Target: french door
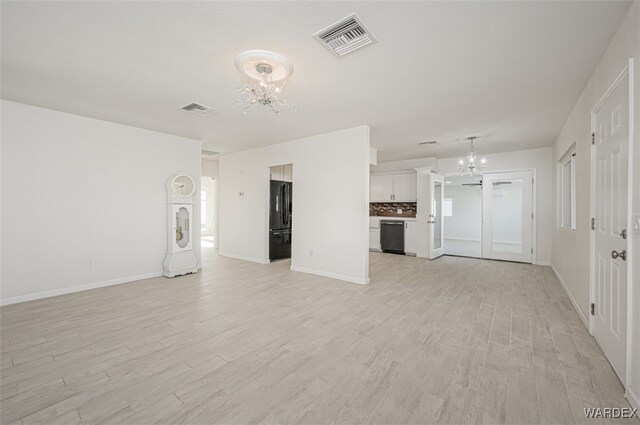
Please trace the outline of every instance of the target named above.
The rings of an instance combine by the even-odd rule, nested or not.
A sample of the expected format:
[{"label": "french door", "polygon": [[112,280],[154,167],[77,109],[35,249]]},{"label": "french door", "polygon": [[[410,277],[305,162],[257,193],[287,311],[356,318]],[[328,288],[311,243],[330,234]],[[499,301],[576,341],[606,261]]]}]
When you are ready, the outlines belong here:
[{"label": "french door", "polygon": [[595,201],[595,219],[593,224],[594,238],[593,276],[594,280],[594,335],[614,369],[623,383],[625,382],[627,329],[627,217],[629,122],[629,79],[627,74],[604,99],[593,113],[593,142]]},{"label": "french door", "polygon": [[427,208],[428,208],[427,230],[429,247],[428,250],[428,258],[433,259],[440,257],[444,254],[444,222],[442,213],[444,200],[444,176],[432,173],[428,177],[428,184],[427,199],[429,200]]},{"label": "french door", "polygon": [[484,173],[482,177],[483,214],[482,229],[482,258],[531,263],[532,259],[532,200],[533,184],[532,171],[519,171],[517,172],[491,173]]}]

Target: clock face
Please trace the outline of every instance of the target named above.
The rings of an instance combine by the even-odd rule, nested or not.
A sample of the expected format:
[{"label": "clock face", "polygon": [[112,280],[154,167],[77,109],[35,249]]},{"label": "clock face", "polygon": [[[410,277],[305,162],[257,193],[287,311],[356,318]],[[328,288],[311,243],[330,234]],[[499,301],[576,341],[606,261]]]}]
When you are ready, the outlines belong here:
[{"label": "clock face", "polygon": [[189,176],[183,175],[178,175],[173,181],[171,186],[174,193],[181,197],[187,197],[192,195],[195,190],[195,186],[193,180]]}]

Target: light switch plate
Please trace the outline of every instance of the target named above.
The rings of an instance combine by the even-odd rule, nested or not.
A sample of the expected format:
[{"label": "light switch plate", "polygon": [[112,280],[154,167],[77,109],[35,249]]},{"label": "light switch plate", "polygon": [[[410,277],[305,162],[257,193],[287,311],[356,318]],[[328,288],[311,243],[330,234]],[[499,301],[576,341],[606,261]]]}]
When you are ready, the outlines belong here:
[{"label": "light switch plate", "polygon": [[634,221],[634,229],[636,232],[640,232],[640,215],[636,215],[634,218],[633,223]]}]

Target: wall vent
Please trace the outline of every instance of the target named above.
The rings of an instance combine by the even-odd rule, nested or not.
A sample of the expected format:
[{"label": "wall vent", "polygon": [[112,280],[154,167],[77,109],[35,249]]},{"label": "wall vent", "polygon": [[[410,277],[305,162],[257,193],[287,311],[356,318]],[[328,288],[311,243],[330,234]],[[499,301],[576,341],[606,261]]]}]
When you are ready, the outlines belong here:
[{"label": "wall vent", "polygon": [[358,49],[377,42],[376,38],[372,34],[355,14],[351,14],[345,18],[315,33],[313,37],[334,54],[339,57],[343,56]]},{"label": "wall vent", "polygon": [[182,107],[183,110],[190,112],[192,112],[201,116],[206,116],[214,114],[218,112],[217,110],[207,107],[197,103],[192,103]]},{"label": "wall vent", "polygon": [[435,140],[428,140],[426,141],[422,141],[418,142],[418,145],[434,145],[439,143]]}]

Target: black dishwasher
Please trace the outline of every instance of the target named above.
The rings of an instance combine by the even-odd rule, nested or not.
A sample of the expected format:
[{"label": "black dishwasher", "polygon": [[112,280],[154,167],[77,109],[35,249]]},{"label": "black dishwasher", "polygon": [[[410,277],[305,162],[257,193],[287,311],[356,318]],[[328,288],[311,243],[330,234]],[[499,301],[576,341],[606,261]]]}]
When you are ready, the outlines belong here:
[{"label": "black dishwasher", "polygon": [[381,251],[386,252],[401,254],[404,254],[404,221],[396,220],[380,220],[381,236]]}]

